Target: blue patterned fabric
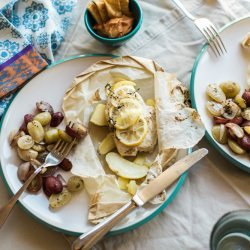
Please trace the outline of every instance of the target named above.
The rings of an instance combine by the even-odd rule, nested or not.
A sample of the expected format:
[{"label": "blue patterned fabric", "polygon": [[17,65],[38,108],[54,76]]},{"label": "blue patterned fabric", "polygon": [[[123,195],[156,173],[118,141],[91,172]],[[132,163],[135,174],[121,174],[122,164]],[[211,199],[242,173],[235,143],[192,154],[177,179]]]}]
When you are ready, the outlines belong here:
[{"label": "blue patterned fabric", "polygon": [[25,13],[23,16],[23,24],[25,28],[34,32],[39,30],[40,29],[44,28],[48,19],[48,9],[43,6],[45,5],[34,2],[32,2],[31,6],[25,8]]},{"label": "blue patterned fabric", "polygon": [[[76,5],[77,0],[10,0],[0,11],[0,66],[5,63],[29,45],[32,45],[49,64],[54,61],[54,55],[64,40],[65,35],[71,26],[71,22],[75,5]],[[0,101],[0,117],[11,99],[11,96]],[[6,73],[2,72],[0,75],[0,84],[1,82],[1,78],[6,78]]]},{"label": "blue patterned fabric", "polygon": [[52,3],[55,8],[60,15],[65,14],[67,12],[72,12],[73,7],[75,3],[75,1],[73,0],[52,0]]}]

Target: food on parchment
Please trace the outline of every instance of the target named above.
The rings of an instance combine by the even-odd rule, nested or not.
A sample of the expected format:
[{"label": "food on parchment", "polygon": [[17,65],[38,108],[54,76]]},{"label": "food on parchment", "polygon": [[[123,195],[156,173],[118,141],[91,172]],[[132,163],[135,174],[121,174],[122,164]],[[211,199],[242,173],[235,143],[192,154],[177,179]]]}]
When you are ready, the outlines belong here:
[{"label": "food on parchment", "polygon": [[[73,80],[72,85],[65,94],[62,108],[67,120],[74,120],[81,121],[88,128],[89,132],[84,141],[80,142],[77,148],[70,157],[73,164],[72,173],[83,178],[85,186],[89,199],[89,207],[88,220],[92,223],[98,223],[128,202],[138,189],[144,186],[161,174],[163,170],[185,155],[186,149],[192,147],[203,137],[205,130],[197,112],[189,106],[188,93],[187,89],[177,80],[175,75],[164,72],[154,61],[148,59],[128,56],[98,62],[79,75]],[[166,191],[163,192],[149,202],[153,204],[160,204],[167,199]]]},{"label": "food on parchment", "polygon": [[207,88],[207,94],[212,100],[207,101],[206,107],[210,114],[214,116],[213,119],[214,126],[212,128],[212,136],[218,143],[223,144],[227,144],[232,151],[237,154],[244,154],[249,153],[250,149],[250,136],[249,132],[250,118],[250,103],[249,101],[250,93],[247,89],[240,95],[240,87],[237,83],[230,81],[223,83],[219,85],[215,84],[209,84]]},{"label": "food on parchment", "polygon": [[133,162],[131,162],[123,158],[118,154],[113,152],[111,152],[106,155],[106,160],[111,170],[119,176],[128,179],[139,179],[144,177],[147,175],[148,169],[146,166],[140,165]]},{"label": "food on parchment", "polygon": [[[80,139],[86,136],[87,132],[86,128],[81,123],[77,122],[70,126],[68,124],[65,131],[56,127],[64,120],[64,115],[60,112],[54,112],[53,108],[49,103],[42,101],[36,103],[38,114],[26,114],[22,124],[18,131],[16,130],[9,135],[9,142],[12,147],[15,148],[19,157],[23,161],[19,166],[17,170],[17,176],[21,182],[25,182],[40,165],[44,163],[46,157],[59,139],[69,143],[73,141],[73,137]],[[77,176],[69,178],[68,183],[62,179],[63,177],[59,178],[60,175],[54,176],[58,169],[62,169],[64,171],[70,171],[72,168],[72,162],[66,158],[57,166],[48,168],[43,170],[36,176],[27,189],[30,193],[36,193],[43,189],[44,193],[49,197],[53,196],[48,200],[52,208],[57,208],[67,203],[71,197],[70,192],[80,191],[83,187],[83,182],[81,178]],[[67,190],[67,185],[69,185],[69,190]],[[64,181],[66,185],[62,185]]]},{"label": "food on parchment", "polygon": [[129,33],[132,29],[134,19],[131,12],[129,10],[129,0],[94,0],[88,4],[88,10],[93,17],[96,23],[93,28],[97,31],[99,35],[106,37],[113,38],[121,37]]}]

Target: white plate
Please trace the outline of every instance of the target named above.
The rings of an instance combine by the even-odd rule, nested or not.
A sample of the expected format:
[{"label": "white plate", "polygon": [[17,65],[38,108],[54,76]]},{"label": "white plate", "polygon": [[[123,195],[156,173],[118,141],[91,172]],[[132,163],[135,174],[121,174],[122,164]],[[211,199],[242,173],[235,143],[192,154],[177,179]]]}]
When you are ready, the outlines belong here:
[{"label": "white plate", "polygon": [[[100,55],[89,55],[72,58],[65,60],[50,67],[31,80],[17,95],[14,99],[5,115],[2,124],[0,139],[0,146],[1,174],[6,185],[11,194],[16,193],[21,186],[21,182],[18,180],[16,171],[20,162],[14,150],[10,148],[8,141],[8,136],[11,131],[18,127],[22,123],[23,117],[26,113],[31,113],[35,108],[35,102],[42,100],[51,103],[55,110],[60,110],[62,99],[67,88],[68,89],[74,77],[83,71],[92,64],[100,60],[110,58],[110,56]],[[74,235],[78,235],[87,231],[93,227],[92,225],[87,222],[88,206],[88,200],[85,192],[75,195],[70,203],[56,212],[49,210],[47,197],[41,192],[35,195],[24,193],[20,199],[21,206],[37,219],[48,226],[53,228],[58,231],[68,234]],[[112,230],[111,234],[116,234],[130,230],[143,224],[151,219],[165,208],[173,199],[179,190],[185,180],[186,174],[184,174],[179,180],[168,189],[168,198],[165,203],[157,206],[148,205],[135,211],[121,221],[121,223]]]},{"label": "white plate", "polygon": [[247,59],[242,51],[240,43],[248,32],[250,32],[250,17],[246,17],[246,18],[238,20],[226,26],[220,34],[223,41],[227,49],[227,54],[221,57],[217,58],[207,51],[207,45],[203,48],[195,63],[192,74],[191,81],[191,87],[190,85],[192,103],[199,113],[205,125],[206,131],[206,136],[219,152],[234,164],[244,170],[250,173],[250,160],[249,155],[237,155],[230,150],[227,145],[222,145],[216,142],[211,135],[211,131],[213,124],[212,116],[208,114],[205,106],[208,99],[206,95],[206,88],[209,83],[220,83],[229,80],[237,82],[241,87],[241,94],[247,86],[246,78],[247,66]]}]

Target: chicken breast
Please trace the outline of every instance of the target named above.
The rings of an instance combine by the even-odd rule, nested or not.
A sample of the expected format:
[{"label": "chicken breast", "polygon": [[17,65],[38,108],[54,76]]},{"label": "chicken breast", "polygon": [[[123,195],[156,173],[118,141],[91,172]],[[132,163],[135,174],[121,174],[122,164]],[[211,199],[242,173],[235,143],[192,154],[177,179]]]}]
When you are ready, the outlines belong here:
[{"label": "chicken breast", "polygon": [[154,149],[155,146],[157,142],[156,117],[156,115],[154,107],[145,105],[145,115],[144,117],[147,122],[148,127],[148,131],[142,143],[138,146],[137,145],[137,150],[140,152],[147,152],[151,153]]}]

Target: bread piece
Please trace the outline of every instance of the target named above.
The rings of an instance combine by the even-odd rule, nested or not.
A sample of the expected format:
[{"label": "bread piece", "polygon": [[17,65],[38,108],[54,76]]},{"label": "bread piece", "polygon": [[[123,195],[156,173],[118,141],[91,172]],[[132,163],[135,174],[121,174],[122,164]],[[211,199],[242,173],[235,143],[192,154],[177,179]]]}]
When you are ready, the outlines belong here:
[{"label": "bread piece", "polygon": [[122,16],[120,1],[118,0],[104,0],[108,14],[109,18],[123,17]]},{"label": "bread piece", "polygon": [[109,18],[105,3],[104,4],[104,0],[95,0],[93,1],[97,8],[103,23],[104,23],[109,20]]},{"label": "bread piece", "polygon": [[88,10],[91,14],[95,20],[97,24],[102,24],[103,22],[97,7],[95,3],[94,2],[90,2],[87,7]]},{"label": "bread piece", "polygon": [[132,14],[129,9],[129,0],[120,0],[121,11],[123,15],[125,15],[129,17],[133,16],[132,15]]}]

